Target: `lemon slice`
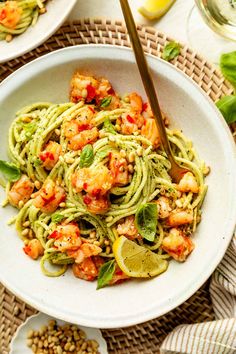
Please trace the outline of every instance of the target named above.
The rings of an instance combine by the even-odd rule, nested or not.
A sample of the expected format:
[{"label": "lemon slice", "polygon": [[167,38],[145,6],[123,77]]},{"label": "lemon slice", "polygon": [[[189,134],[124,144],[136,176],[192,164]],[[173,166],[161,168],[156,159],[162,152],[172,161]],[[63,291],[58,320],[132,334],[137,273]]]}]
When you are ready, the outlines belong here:
[{"label": "lemon slice", "polygon": [[150,20],[159,18],[165,14],[169,9],[174,2],[176,0],[146,0],[143,6],[141,6],[138,10],[143,16]]},{"label": "lemon slice", "polygon": [[113,246],[113,250],[115,258],[119,266],[123,272],[127,275],[131,277],[144,278],[153,277],[165,271],[168,266],[168,262],[160,257],[160,255],[158,255],[146,248],[139,245],[123,236],[121,236],[114,242]]}]

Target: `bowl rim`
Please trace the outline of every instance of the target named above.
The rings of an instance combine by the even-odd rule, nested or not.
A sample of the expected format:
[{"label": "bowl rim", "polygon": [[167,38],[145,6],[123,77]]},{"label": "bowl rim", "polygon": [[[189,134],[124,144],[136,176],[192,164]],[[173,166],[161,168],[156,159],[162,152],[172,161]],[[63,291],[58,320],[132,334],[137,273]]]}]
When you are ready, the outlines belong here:
[{"label": "bowl rim", "polygon": [[[69,15],[73,8],[76,4],[78,0],[69,0],[69,5],[68,3],[66,8],[65,6],[65,11],[59,22],[55,25],[50,27],[50,28],[46,33],[46,34],[39,39],[37,41],[37,36],[34,41],[34,39],[33,39],[31,44],[23,49],[18,51],[14,50],[14,49],[7,54],[2,58],[1,56],[0,59],[0,64],[2,64],[6,62],[19,57],[29,52],[42,44],[47,41],[49,37],[55,33],[61,26]],[[18,36],[24,36],[24,33],[23,33]],[[54,5],[56,4],[51,4]]]},{"label": "bowl rim", "polygon": [[[157,307],[150,307],[149,312],[138,312],[135,317],[127,318],[121,317],[109,322],[108,318],[101,319],[89,317],[89,319],[84,317],[77,318],[75,314],[72,319],[71,313],[64,313],[56,307],[52,308],[49,306],[31,298],[29,294],[21,294],[15,286],[10,284],[6,279],[2,279],[2,275],[0,271],[0,281],[11,291],[22,300],[38,310],[65,321],[72,322],[89,327],[106,328],[110,328],[125,327],[145,322],[163,315],[167,313],[180,305],[193,295],[204,283],[213,272],[222,259],[232,238],[235,227],[236,213],[236,200],[231,193],[231,204],[230,215],[227,222],[223,240],[222,241],[222,246],[214,256],[214,261],[210,262],[209,267],[203,271],[189,287],[170,303],[167,301],[160,311]],[[126,59],[128,58],[130,62],[135,62],[134,57],[130,48],[113,45],[90,44],[88,45],[78,45],[60,49],[45,55],[34,60],[21,67],[10,75],[0,84],[0,88],[4,89],[4,85],[11,86],[11,82],[19,75],[24,72],[26,68],[29,69],[30,76],[34,71],[30,69],[39,63],[40,67],[40,71],[55,65],[50,66],[47,61],[50,57],[59,56],[66,52],[83,50],[84,49],[93,51],[99,47],[104,49],[103,53],[109,50],[110,54],[109,58],[112,58],[112,51],[117,50],[125,53]],[[182,71],[171,64],[153,55],[146,54],[149,61],[159,61],[164,65],[168,66],[169,70],[177,71],[181,76],[195,87],[215,112],[216,121],[221,127],[228,138],[227,142],[228,148],[230,152],[230,156],[228,156],[231,174],[231,184],[232,192],[236,187],[234,182],[236,179],[236,147],[230,130],[224,119],[209,96],[188,76]],[[54,61],[54,64],[63,63],[64,61]]]}]

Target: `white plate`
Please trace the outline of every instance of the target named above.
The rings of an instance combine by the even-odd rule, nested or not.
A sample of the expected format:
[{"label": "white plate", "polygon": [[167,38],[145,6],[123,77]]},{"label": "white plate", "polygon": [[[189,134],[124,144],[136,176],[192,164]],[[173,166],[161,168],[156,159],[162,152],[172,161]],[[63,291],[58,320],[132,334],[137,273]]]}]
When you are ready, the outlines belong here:
[{"label": "white plate", "polygon": [[[189,298],[208,278],[222,258],[230,241],[233,232],[236,216],[235,182],[236,178],[235,146],[228,127],[216,107],[199,87],[184,74],[168,63],[148,55],[148,60],[163,109],[170,118],[172,127],[182,128],[184,133],[193,140],[195,148],[211,167],[211,172],[207,179],[209,189],[204,203],[202,220],[194,237],[195,250],[183,265],[172,260],[167,271],[159,277],[144,281],[131,281],[115,286],[96,290],[96,284],[77,279],[68,271],[64,277],[50,278],[43,275],[40,270],[39,262],[33,261],[22,252],[22,242],[18,237],[14,228],[7,226],[6,221],[16,212],[11,206],[1,210],[0,225],[1,230],[0,237],[1,250],[0,255],[0,279],[10,290],[32,306],[43,312],[70,322],[90,327],[107,328],[127,326],[139,323],[163,315]],[[7,159],[7,131],[16,111],[23,106],[39,100],[44,101],[62,102],[68,100],[69,81],[75,69],[107,77],[120,93],[136,91],[145,96],[142,84],[136,66],[133,53],[128,49],[109,46],[93,45],[86,46],[71,47],[55,52],[31,62],[14,73],[0,85],[0,131],[6,133],[1,135],[0,158]],[[0,199],[4,199],[4,191],[0,188]]]},{"label": "white plate", "polygon": [[51,0],[46,4],[47,12],[39,17],[37,22],[34,26],[30,26],[25,32],[18,36],[15,36],[12,41],[8,43],[5,41],[0,41],[0,63],[2,63],[22,55],[37,47],[49,38],[63,23],[66,19],[75,4],[76,4],[77,0]]},{"label": "white plate", "polygon": [[[60,326],[67,324],[66,322],[53,318],[43,313],[39,313],[28,318],[26,322],[19,326],[11,342],[10,347],[10,354],[32,354],[32,350],[28,347],[26,343],[27,339],[27,334],[29,330],[34,330],[38,331],[43,325],[48,325],[48,320],[56,320]],[[100,330],[98,329],[79,326],[79,328],[85,332],[87,336],[87,339],[92,339],[97,341],[99,345],[99,354],[108,354],[106,341],[104,339]]]}]

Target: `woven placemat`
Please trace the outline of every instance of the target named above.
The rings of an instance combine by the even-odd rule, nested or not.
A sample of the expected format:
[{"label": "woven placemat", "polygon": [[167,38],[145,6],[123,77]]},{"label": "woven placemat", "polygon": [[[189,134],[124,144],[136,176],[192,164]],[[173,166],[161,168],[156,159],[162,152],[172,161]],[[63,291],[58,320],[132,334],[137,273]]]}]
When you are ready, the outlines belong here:
[{"label": "woven placemat", "polygon": [[[142,324],[123,329],[102,330],[104,336],[107,342],[109,353],[123,354],[127,353],[131,354],[135,353],[152,354],[159,352],[159,347],[166,335],[178,325],[186,323],[193,323],[214,320],[214,315],[208,289],[208,281],[188,300],[180,306],[166,315]],[[0,81],[5,78],[14,71],[26,63],[40,56],[57,49],[79,44],[88,44],[92,43],[101,44],[108,44],[131,47],[126,30],[122,22],[97,19],[86,19],[63,25],[58,32],[42,45],[36,49],[20,57],[0,66]],[[181,54],[171,62],[189,76],[215,101],[219,99],[222,95],[231,94],[233,91],[231,87],[223,78],[219,71],[200,56],[186,46],[182,46]],[[37,312],[26,304],[17,298],[9,291],[0,284],[0,354],[7,354],[9,351],[9,344],[14,333],[19,325],[26,320],[27,317]],[[138,28],[140,36],[146,52],[156,56],[160,57],[164,45],[172,39],[152,28],[139,25]],[[232,132],[236,130],[236,126],[232,126]]]}]

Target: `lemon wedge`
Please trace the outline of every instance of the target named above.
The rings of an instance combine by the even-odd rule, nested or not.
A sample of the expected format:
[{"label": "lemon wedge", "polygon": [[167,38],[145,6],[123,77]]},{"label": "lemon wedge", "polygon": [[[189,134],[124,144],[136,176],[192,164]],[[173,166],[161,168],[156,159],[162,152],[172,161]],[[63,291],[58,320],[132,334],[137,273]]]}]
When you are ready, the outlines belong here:
[{"label": "lemon wedge", "polygon": [[165,14],[169,9],[174,2],[176,0],[146,0],[143,6],[142,6],[137,10],[145,17],[151,20],[159,18]]},{"label": "lemon wedge", "polygon": [[121,236],[114,242],[113,246],[113,250],[115,258],[119,266],[124,273],[130,277],[143,278],[153,277],[165,271],[168,266],[168,262],[155,253],[144,247],[139,245],[123,236]]}]

